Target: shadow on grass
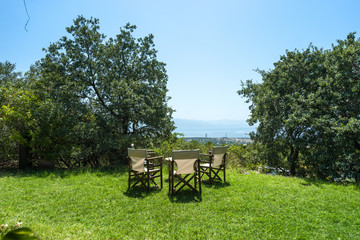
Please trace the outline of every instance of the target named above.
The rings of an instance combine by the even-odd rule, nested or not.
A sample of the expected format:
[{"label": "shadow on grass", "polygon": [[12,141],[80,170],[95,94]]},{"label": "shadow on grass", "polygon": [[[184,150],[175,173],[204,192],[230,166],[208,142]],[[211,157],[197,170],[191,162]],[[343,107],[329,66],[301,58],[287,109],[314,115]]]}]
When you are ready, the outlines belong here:
[{"label": "shadow on grass", "polygon": [[304,181],[306,182],[301,182],[300,184],[304,186],[315,186],[321,188],[323,188],[324,183],[325,184],[329,184],[329,182],[321,181],[323,180],[313,179],[308,179],[304,178]]},{"label": "shadow on grass", "polygon": [[135,198],[142,199],[146,197],[153,196],[151,195],[157,194],[162,190],[158,188],[156,188],[150,189],[147,193],[146,189],[142,186],[136,186],[132,188],[131,188],[124,192],[124,195],[131,198]]},{"label": "shadow on grass", "polygon": [[211,184],[207,181],[203,181],[202,183],[202,187],[211,188],[217,189],[226,187],[230,186],[230,183],[229,182],[225,182],[215,181]]},{"label": "shadow on grass", "polygon": [[89,173],[94,174],[99,177],[106,176],[120,176],[128,174],[128,169],[126,165],[121,167],[103,167],[85,168],[63,169],[53,168],[55,169],[29,169],[25,170],[17,169],[2,169],[0,172],[0,178],[5,177],[34,177],[45,178],[49,177],[58,178],[65,178],[79,175]]},{"label": "shadow on grass", "polygon": [[323,187],[329,185],[344,186],[354,186],[357,191],[360,191],[360,183],[350,182],[345,182],[339,181],[339,182],[324,180],[312,178],[303,178],[304,182],[299,183],[303,186],[315,186],[319,188],[325,188]]},{"label": "shadow on grass", "polygon": [[169,193],[169,198],[172,203],[188,203],[201,202],[202,200],[202,196],[201,194],[190,189],[185,189],[180,191],[174,195],[170,195]]}]

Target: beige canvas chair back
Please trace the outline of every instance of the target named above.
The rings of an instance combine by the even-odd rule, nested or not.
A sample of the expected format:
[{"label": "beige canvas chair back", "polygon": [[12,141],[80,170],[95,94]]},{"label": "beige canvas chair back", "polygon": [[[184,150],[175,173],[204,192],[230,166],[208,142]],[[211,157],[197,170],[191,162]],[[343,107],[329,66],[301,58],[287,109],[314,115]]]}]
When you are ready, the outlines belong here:
[{"label": "beige canvas chair back", "polygon": [[223,161],[224,155],[226,154],[227,148],[228,147],[213,147],[212,153],[214,157],[213,166],[215,167],[221,165]]},{"label": "beige canvas chair back", "polygon": [[175,161],[177,165],[177,169],[176,173],[179,174],[187,174],[194,173],[195,171],[194,166],[195,162],[199,159],[199,151],[198,149],[196,150],[184,150],[172,151],[172,157],[173,161]]},{"label": "beige canvas chair back", "polygon": [[138,149],[128,148],[128,156],[129,156],[131,160],[132,170],[138,171],[140,172],[144,172],[144,162],[147,156],[147,152],[146,149]]}]

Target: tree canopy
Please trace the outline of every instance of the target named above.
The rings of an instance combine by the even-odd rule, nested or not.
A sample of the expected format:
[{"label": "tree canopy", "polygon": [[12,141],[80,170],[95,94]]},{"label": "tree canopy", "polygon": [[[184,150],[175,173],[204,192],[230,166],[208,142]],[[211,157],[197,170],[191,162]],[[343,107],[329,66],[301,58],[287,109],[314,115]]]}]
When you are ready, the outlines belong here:
[{"label": "tree canopy", "polygon": [[287,52],[274,65],[274,69],[269,71],[258,71],[262,77],[262,83],[255,83],[249,80],[244,83],[238,93],[247,98],[250,105],[251,115],[247,122],[251,124],[259,123],[256,133],[251,134],[256,143],[263,144],[266,153],[265,162],[270,165],[288,167],[293,175],[299,170],[304,170],[308,173],[327,178],[348,178],[352,179],[360,177],[360,97],[360,41],[355,39],[355,33],[350,33],[345,40],[340,40],[329,50],[318,49],[312,45],[302,51],[296,50]]},{"label": "tree canopy", "polygon": [[[172,118],[173,111],[167,104],[169,99],[166,86],[168,78],[164,63],[157,60],[157,51],[154,44],[154,36],[150,34],[142,38],[136,38],[132,35],[137,26],[126,24],[114,38],[107,39],[100,31],[99,20],[94,18],[89,19],[79,16],[70,27],[66,28],[68,35],[44,49],[46,56],[34,64],[23,79],[21,87],[17,86],[12,89],[2,89],[2,93],[11,92],[14,103],[2,101],[2,117],[9,119],[10,114],[9,109],[26,116],[31,116],[31,121],[23,120],[27,124],[33,123],[31,127],[26,128],[20,135],[27,140],[23,142],[29,149],[35,159],[47,159],[67,166],[84,165],[97,165],[105,161],[113,162],[125,159],[126,148],[133,142],[139,147],[151,147],[170,137],[175,127]],[[18,74],[14,72],[14,66],[9,63],[0,65],[1,83],[6,79],[18,79]],[[14,93],[20,90],[28,93],[28,101],[32,108],[25,105],[19,106],[15,102],[24,100],[23,94]],[[15,117],[2,127],[3,132],[20,119]]]}]

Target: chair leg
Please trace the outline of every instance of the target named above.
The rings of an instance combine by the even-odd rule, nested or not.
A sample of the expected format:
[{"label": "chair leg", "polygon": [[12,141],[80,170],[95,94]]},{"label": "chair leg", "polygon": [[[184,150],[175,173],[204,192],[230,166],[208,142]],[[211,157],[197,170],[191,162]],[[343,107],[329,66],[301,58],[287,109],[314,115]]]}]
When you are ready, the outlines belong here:
[{"label": "chair leg", "polygon": [[212,184],[212,179],[211,175],[212,171],[211,163],[210,162],[209,171],[209,183]]},{"label": "chair leg", "polygon": [[171,180],[172,182],[171,177],[171,172],[169,168],[169,178],[168,176],[169,182],[169,192],[168,192],[170,195],[171,187]]},{"label": "chair leg", "polygon": [[[199,190],[197,190],[196,186],[198,179],[198,173],[196,173],[191,176],[191,174],[188,174],[183,177],[182,177],[178,175],[173,175],[173,177],[172,182],[173,180],[172,187],[172,195],[174,195],[181,190],[186,186],[187,186],[194,191],[199,192],[201,192],[201,183],[199,183]],[[176,177],[179,181],[175,186],[174,184],[174,180]],[[191,182],[194,178],[194,186],[191,185]],[[191,177],[188,179],[186,178]]]},{"label": "chair leg", "polygon": [[[206,174],[209,179],[209,184],[211,184],[216,180],[218,180],[226,182],[226,172],[225,167],[224,165],[217,168],[212,168],[214,167],[205,168],[207,169],[202,168],[202,172],[200,172],[200,179]],[[220,175],[220,171],[223,171],[223,179],[221,179],[219,175]]]},{"label": "chair leg", "polygon": [[173,171],[172,178],[172,194],[173,196],[176,192],[175,177],[176,176]]},{"label": "chair leg", "polygon": [[128,184],[128,191],[130,189],[131,179],[131,170],[129,167],[129,171]]},{"label": "chair leg", "polygon": [[[222,171],[224,170],[221,166],[218,168],[214,168],[212,169],[214,176],[212,179],[213,179],[213,181],[217,179],[218,180],[222,181],[222,180],[219,175],[221,170]],[[215,171],[216,170],[218,171]]]},{"label": "chair leg", "polygon": [[196,190],[197,187],[198,175],[196,173],[196,176],[194,178],[194,186]]},{"label": "chair leg", "polygon": [[147,188],[146,186],[147,189],[147,193],[150,189],[150,172],[148,168],[147,177]]},{"label": "chair leg", "polygon": [[160,183],[161,186],[161,190],[163,187],[163,174],[162,169],[163,171],[162,166],[161,164],[160,169],[160,178],[161,184]]},{"label": "chair leg", "polygon": [[171,165],[171,169],[169,170],[170,172],[171,179],[170,183],[171,191],[171,195],[174,195],[175,194],[174,179],[174,163],[172,160]]},{"label": "chair leg", "polygon": [[198,166],[198,170],[199,168],[198,173],[198,177],[197,175],[198,179],[197,178],[199,185],[199,193],[201,194],[202,193],[201,184],[201,179],[200,166]]},{"label": "chair leg", "polygon": [[201,178],[199,178],[198,182],[199,180],[199,193],[201,194],[202,193],[201,182]]}]

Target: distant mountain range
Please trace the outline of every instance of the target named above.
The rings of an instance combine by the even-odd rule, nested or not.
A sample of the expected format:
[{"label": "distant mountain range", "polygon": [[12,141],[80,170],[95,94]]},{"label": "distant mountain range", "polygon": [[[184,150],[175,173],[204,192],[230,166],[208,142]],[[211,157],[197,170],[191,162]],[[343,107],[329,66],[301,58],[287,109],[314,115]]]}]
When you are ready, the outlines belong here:
[{"label": "distant mountain range", "polygon": [[224,137],[247,138],[249,137],[249,133],[256,130],[256,126],[249,126],[246,120],[211,120],[213,121],[194,120],[182,119],[174,118],[175,125],[177,128],[175,132],[184,134],[185,137],[206,137],[213,138]]}]

